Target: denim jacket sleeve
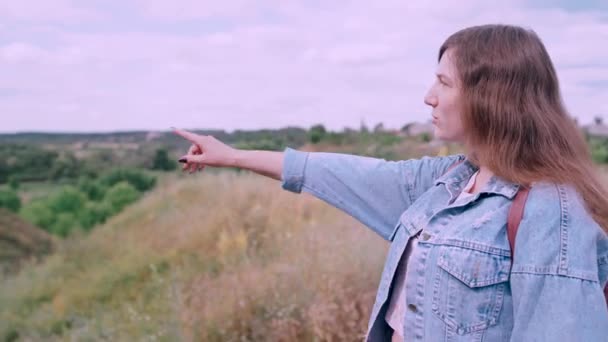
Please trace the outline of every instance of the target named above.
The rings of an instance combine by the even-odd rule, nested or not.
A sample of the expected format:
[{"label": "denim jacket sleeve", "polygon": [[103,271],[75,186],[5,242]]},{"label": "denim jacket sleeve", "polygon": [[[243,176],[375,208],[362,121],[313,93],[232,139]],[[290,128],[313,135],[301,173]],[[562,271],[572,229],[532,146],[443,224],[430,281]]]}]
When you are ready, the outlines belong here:
[{"label": "denim jacket sleeve", "polygon": [[433,180],[440,176],[455,162],[465,158],[461,154],[443,157],[427,157],[394,162],[381,159],[344,154],[317,152],[302,152],[287,148],[285,150],[282,179],[282,188],[299,194],[303,190],[342,210],[372,229],[386,240],[390,240],[394,229],[401,214],[423,193],[433,185]]},{"label": "denim jacket sleeve", "polygon": [[567,188],[558,186],[542,186],[536,191],[532,187],[516,239],[514,261],[511,273],[511,286],[514,315],[514,325],[511,337],[511,341],[605,341],[608,336],[608,310],[602,289],[606,282],[606,275],[602,268],[602,260],[608,257],[607,236],[585,211],[582,201]]}]

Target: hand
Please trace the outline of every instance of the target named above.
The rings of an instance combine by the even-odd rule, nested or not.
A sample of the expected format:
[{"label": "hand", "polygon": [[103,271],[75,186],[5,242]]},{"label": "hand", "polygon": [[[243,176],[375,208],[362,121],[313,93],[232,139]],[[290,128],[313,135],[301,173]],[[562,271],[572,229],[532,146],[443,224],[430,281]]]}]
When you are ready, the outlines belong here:
[{"label": "hand", "polygon": [[199,135],[185,130],[177,129],[173,129],[174,133],[182,137],[192,143],[187,154],[181,157],[178,161],[185,163],[183,170],[189,170],[190,173],[203,170],[205,166],[224,167],[234,166],[237,150],[223,143],[211,136]]}]

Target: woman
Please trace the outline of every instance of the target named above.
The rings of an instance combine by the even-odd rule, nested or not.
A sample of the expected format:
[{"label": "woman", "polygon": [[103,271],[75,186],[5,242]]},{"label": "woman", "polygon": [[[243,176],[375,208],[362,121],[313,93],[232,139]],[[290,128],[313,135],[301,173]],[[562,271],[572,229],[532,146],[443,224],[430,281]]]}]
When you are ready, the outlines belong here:
[{"label": "woman", "polygon": [[[211,137],[175,130],[194,145],[181,160],[191,172],[207,165],[245,168],[281,181],[283,188],[298,193],[304,190],[352,215],[391,243],[368,327],[367,341],[603,341],[608,338],[608,311],[603,293],[608,277],[608,198],[592,162],[584,139],[563,106],[554,67],[541,41],[533,31],[514,26],[488,25],[464,29],[450,36],[440,48],[436,80],[424,99],[431,108],[436,137],[448,141],[463,142],[467,154],[395,162],[343,154],[299,152],[288,148],[283,152],[234,150]],[[507,237],[507,215],[516,195],[525,188],[528,192],[513,255]]]}]

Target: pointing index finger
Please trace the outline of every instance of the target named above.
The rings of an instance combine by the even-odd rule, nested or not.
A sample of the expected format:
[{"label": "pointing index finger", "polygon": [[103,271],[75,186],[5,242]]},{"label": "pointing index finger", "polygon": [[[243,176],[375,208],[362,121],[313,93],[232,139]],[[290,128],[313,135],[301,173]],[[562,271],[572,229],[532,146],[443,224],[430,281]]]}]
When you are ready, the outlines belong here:
[{"label": "pointing index finger", "polygon": [[174,133],[195,144],[198,144],[199,142],[199,136],[196,134],[182,129],[174,128],[173,129]]}]

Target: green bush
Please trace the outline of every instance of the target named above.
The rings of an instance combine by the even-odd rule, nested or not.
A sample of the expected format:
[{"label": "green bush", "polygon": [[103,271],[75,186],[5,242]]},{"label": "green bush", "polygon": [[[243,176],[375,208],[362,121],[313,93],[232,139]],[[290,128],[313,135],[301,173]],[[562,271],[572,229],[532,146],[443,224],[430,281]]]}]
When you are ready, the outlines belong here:
[{"label": "green bush", "polygon": [[94,201],[98,201],[102,200],[105,194],[106,188],[100,182],[96,181],[89,177],[80,177],[78,184],[78,189],[87,196],[90,200]]},{"label": "green bush", "polygon": [[19,189],[20,185],[20,183],[18,179],[15,175],[13,175],[9,177],[8,182],[9,187],[15,191],[16,191]]},{"label": "green bush", "polygon": [[425,133],[420,134],[420,136],[419,137],[422,142],[427,143],[431,141],[431,136],[430,134],[425,132]]},{"label": "green bush", "polygon": [[134,202],[139,198],[140,194],[134,186],[128,183],[123,181],[112,186],[106,193],[104,200],[110,207],[112,209],[112,213],[117,213],[121,211],[125,206]]},{"label": "green bush", "polygon": [[81,172],[83,168],[83,163],[79,160],[71,153],[66,153],[55,159],[52,166],[50,170],[50,178],[54,180],[65,179],[73,179],[77,177]]},{"label": "green bush", "polygon": [[327,132],[325,128],[322,124],[317,124],[313,126],[312,126],[309,131],[308,133],[309,139],[310,142],[314,144],[318,143],[323,140]]},{"label": "green bush", "polygon": [[51,226],[49,230],[51,233],[59,236],[64,237],[68,236],[70,232],[74,229],[78,227],[78,221],[73,213],[64,212],[58,214],[55,221]]},{"label": "green bush", "polygon": [[325,133],[323,136],[323,140],[326,141],[331,144],[336,145],[342,145],[344,141],[345,135],[341,133],[333,132],[328,132],[330,133]]},{"label": "green bush", "polygon": [[379,134],[378,139],[377,139],[380,144],[380,145],[388,147],[393,145],[401,141],[401,137],[391,134]]},{"label": "green bush", "polygon": [[50,231],[50,227],[55,223],[56,216],[50,208],[47,200],[35,200],[25,205],[22,209],[20,213],[21,216],[31,223],[48,231]]},{"label": "green bush", "polygon": [[66,186],[58,193],[51,197],[49,201],[49,205],[50,209],[57,213],[70,213],[76,215],[82,210],[87,199],[85,194],[81,192],[76,188],[72,186]]},{"label": "green bush", "polygon": [[592,156],[593,160],[597,163],[608,163],[608,148],[604,146],[599,146],[593,149],[592,150]]},{"label": "green bush", "polygon": [[592,137],[588,137],[588,143],[591,150],[591,155],[593,160],[597,163],[608,163],[608,139],[602,138]]},{"label": "green bush", "polygon": [[156,170],[169,171],[177,169],[177,163],[173,160],[169,158],[168,151],[165,149],[156,149],[155,156],[153,162],[152,169]]},{"label": "green bush", "polygon": [[0,207],[6,208],[14,212],[18,212],[21,207],[21,201],[19,197],[15,191],[11,189],[2,189],[0,192]]},{"label": "green bush", "polygon": [[86,203],[86,197],[74,188],[70,187],[66,187],[61,192],[50,198],[37,200],[28,203],[20,212],[21,216],[31,223],[44,229],[50,233],[63,237],[67,237],[72,230],[82,226],[78,218],[82,215]]},{"label": "green bush", "polygon": [[243,141],[233,144],[234,148],[245,150],[259,150],[278,151],[284,149],[284,144],[281,140],[264,139],[253,141]]},{"label": "green bush", "polygon": [[112,212],[112,207],[108,203],[104,202],[87,202],[84,208],[80,213],[78,219],[80,224],[85,230],[89,230],[97,224],[101,224],[105,222],[107,218],[111,216]]},{"label": "green bush", "polygon": [[143,192],[148,190],[154,187],[156,180],[153,176],[150,176],[143,172],[138,170],[130,169],[115,169],[100,179],[100,184],[106,187],[112,187],[116,184],[124,181],[130,184],[138,191]]},{"label": "green bush", "polygon": [[101,179],[95,180],[89,177],[81,177],[76,187],[68,185],[49,198],[35,200],[25,206],[21,211],[21,215],[30,222],[54,234],[64,237],[69,235],[71,231],[77,228],[89,230],[98,224],[104,223],[109,217],[120,212],[125,206],[134,202],[142,195],[139,189],[147,190],[155,185],[155,178],[137,170],[127,170],[123,169],[113,171]]}]

